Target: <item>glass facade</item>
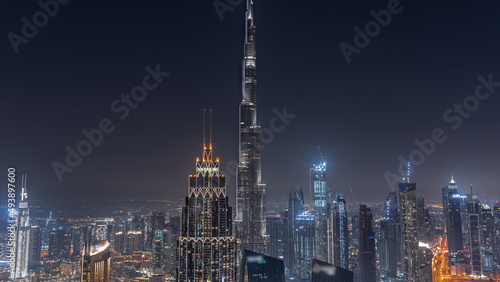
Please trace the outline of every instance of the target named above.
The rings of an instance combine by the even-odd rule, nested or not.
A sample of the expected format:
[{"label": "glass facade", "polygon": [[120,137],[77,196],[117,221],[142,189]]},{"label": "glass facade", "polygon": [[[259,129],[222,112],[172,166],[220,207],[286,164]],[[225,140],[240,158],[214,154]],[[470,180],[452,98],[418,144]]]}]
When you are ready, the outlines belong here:
[{"label": "glass facade", "polygon": [[271,282],[285,282],[285,273],[284,264],[283,260],[268,256],[258,253],[247,250],[243,250],[243,261],[241,269],[241,281],[252,282],[268,281]]},{"label": "glass facade", "polygon": [[315,259],[313,259],[312,268],[312,282],[354,282],[354,276],[353,272],[341,267],[337,266]]},{"label": "glass facade", "polygon": [[324,161],[318,165],[314,165],[310,170],[311,180],[311,189],[313,194],[314,212],[316,224],[316,228],[315,251],[314,256],[321,260],[328,261],[329,257],[328,236],[328,217],[327,198],[328,194],[326,182],[326,163]]}]

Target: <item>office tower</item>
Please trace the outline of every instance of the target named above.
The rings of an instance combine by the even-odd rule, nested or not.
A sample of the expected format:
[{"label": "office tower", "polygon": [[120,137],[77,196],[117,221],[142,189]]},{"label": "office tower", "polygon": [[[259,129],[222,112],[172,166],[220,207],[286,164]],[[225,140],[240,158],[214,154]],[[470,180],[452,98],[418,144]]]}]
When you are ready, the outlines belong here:
[{"label": "office tower", "polygon": [[266,219],[266,231],[269,237],[269,255],[276,258],[283,259],[284,255],[284,244],[285,228],[283,218],[282,216],[268,216]]},{"label": "office tower", "polygon": [[462,208],[463,196],[458,192],[458,188],[453,176],[448,186],[442,187],[443,197],[443,212],[445,219],[445,230],[448,241],[449,254],[451,264],[464,261],[463,251],[462,220]]},{"label": "office tower", "polygon": [[428,244],[432,246],[434,244],[436,236],[435,228],[436,224],[435,223],[435,219],[434,215],[430,214],[429,209],[425,207],[424,212],[424,236],[422,240],[423,242]]},{"label": "office tower", "polygon": [[101,240],[107,238],[107,233],[101,228],[95,227],[93,237],[90,230],[87,230],[87,234],[85,236],[85,245],[82,260],[81,282],[107,282],[111,281],[111,277],[110,273],[111,269],[110,260],[110,245],[108,240]]},{"label": "office tower", "polygon": [[494,206],[493,209],[493,219],[495,228],[494,229],[494,238],[493,242],[494,258],[496,263],[500,265],[500,201],[497,201]]},{"label": "office tower", "polygon": [[396,257],[398,268],[398,272],[401,273],[403,272],[403,251],[402,232],[401,213],[399,205],[398,192],[392,190],[386,198],[385,207],[385,218],[391,220],[395,222],[396,241],[395,246],[396,244]]},{"label": "office tower", "polygon": [[128,231],[125,235],[125,247],[123,253],[129,255],[137,251],[141,251],[142,250],[143,242],[143,235],[142,231]]},{"label": "office tower", "polygon": [[[143,251],[147,245],[146,224],[146,220],[141,216],[137,214],[128,218],[125,225],[126,229],[127,236],[129,240],[125,241],[125,249],[127,254],[130,254],[135,251]],[[129,241],[133,243],[133,246],[128,246]]]},{"label": "office tower", "polygon": [[403,264],[405,280],[409,282],[419,281],[419,256],[418,252],[419,244],[419,227],[417,206],[416,183],[411,183],[407,176],[399,185],[400,193],[401,227],[402,225],[403,259]]},{"label": "office tower", "polygon": [[358,215],[358,263],[357,270],[359,282],[377,282],[376,250],[375,243],[375,233],[373,225],[373,218],[371,209],[364,205],[360,205]]},{"label": "office tower", "polygon": [[328,244],[329,256],[328,261],[332,264],[347,269],[349,268],[349,238],[348,221],[345,196],[336,192],[333,203],[329,205],[328,234]]},{"label": "office tower", "polygon": [[170,229],[173,234],[180,234],[181,226],[181,217],[179,216],[170,216],[169,219],[169,221],[167,225]]},{"label": "office tower", "polygon": [[219,174],[220,164],[219,158],[212,159],[212,145],[210,141],[209,147],[204,146],[202,159],[196,158],[195,174],[189,175],[189,184],[185,205],[182,209],[182,229],[178,246],[178,281],[234,281],[235,269],[235,240],[232,229],[232,209],[228,204],[228,198],[226,194],[225,176]]},{"label": "office tower", "polygon": [[341,267],[330,264],[326,262],[320,261],[322,260],[313,259],[312,268],[312,282],[354,282],[354,276],[353,272]]},{"label": "office tower", "polygon": [[242,265],[240,269],[240,282],[258,282],[262,281],[277,282],[285,282],[285,273],[284,264],[283,260],[261,254],[247,250],[243,250],[243,261]]},{"label": "office tower", "polygon": [[164,229],[166,228],[165,219],[165,214],[161,213],[155,213],[149,217],[148,228],[148,248],[150,248],[152,252],[153,259],[152,260],[153,267],[155,272],[160,272],[165,270],[165,244]]},{"label": "office tower", "polygon": [[329,252],[328,245],[328,224],[327,192],[326,180],[326,163],[324,162],[313,166],[310,171],[311,187],[313,198],[315,220],[316,222],[316,229],[315,233],[316,237],[315,242],[315,252],[314,256],[318,259],[325,261],[327,261]]},{"label": "office tower", "polygon": [[247,0],[246,25],[246,32],[245,36],[242,85],[243,95],[240,110],[239,165],[237,169],[237,224],[236,228],[237,236],[241,250],[245,249],[254,251],[260,253],[267,253],[268,244],[267,239],[265,221],[265,184],[262,184],[261,177],[261,143],[260,139],[261,133],[261,128],[257,123],[257,97],[256,88],[257,84],[256,67],[256,58],[255,27],[253,21],[253,0]]},{"label": "office tower", "polygon": [[481,222],[482,232],[483,236],[482,237],[484,249],[485,254],[491,255],[493,251],[494,241],[495,237],[494,236],[494,230],[495,228],[494,223],[494,219],[491,207],[487,204],[481,204]]},{"label": "office tower", "polygon": [[381,278],[386,279],[386,281],[394,281],[397,277],[399,273],[403,272],[402,267],[402,250],[401,215],[399,210],[398,195],[396,192],[390,192],[385,201],[384,206],[383,218],[380,222],[379,235],[379,243],[380,250],[378,250],[380,255],[380,271]]},{"label": "office tower", "polygon": [[16,240],[15,247],[16,249],[14,278],[16,279],[23,278],[27,277],[28,271],[29,261],[30,239],[30,228],[31,230],[30,221],[29,210],[27,198],[26,179],[26,175],[22,175],[21,197],[19,203],[17,221]]},{"label": "office tower", "polygon": [[350,237],[349,244],[349,269],[355,272],[355,277],[358,277],[357,266],[358,268],[358,215],[356,214],[351,217],[351,223],[349,228],[350,232],[349,239]]},{"label": "office tower", "polygon": [[126,233],[123,231],[119,231],[114,233],[113,248],[115,252],[118,252],[123,255],[125,250],[124,249],[125,245],[124,241],[125,242]]},{"label": "office tower", "polygon": [[398,235],[396,222],[392,219],[385,218],[380,221],[380,234],[378,238],[378,244],[379,248],[378,250],[379,254],[380,266],[380,274],[382,281],[393,281],[397,278],[398,270],[398,254],[397,254],[400,249],[397,245],[398,239]]},{"label": "office tower", "polygon": [[164,231],[162,230],[157,230],[153,233],[152,240],[152,248],[151,246],[152,254],[152,262],[153,270],[155,273],[160,272],[165,270],[165,260],[166,262],[165,255],[166,257],[165,250],[165,240]]},{"label": "office tower", "polygon": [[84,238],[82,232],[83,231],[81,226],[76,225],[72,225],[67,228],[66,233],[64,239],[65,243],[64,244],[64,257],[79,257],[83,252],[84,244],[82,244]]},{"label": "office tower", "polygon": [[312,259],[314,257],[315,249],[315,218],[314,214],[310,211],[306,211],[297,216],[295,220],[295,230],[294,234],[295,252],[295,256],[294,273],[296,278],[301,279],[311,279],[311,275]]},{"label": "office tower", "polygon": [[57,228],[52,229],[49,235],[48,254],[50,259],[58,259],[63,258],[65,242],[66,235],[65,237],[66,231],[61,227]]},{"label": "office tower", "polygon": [[145,250],[152,250],[153,242],[157,230],[162,230],[166,227],[165,220],[166,219],[165,214],[158,212],[154,212],[156,213],[153,213],[149,216],[147,216],[146,225],[146,243]]},{"label": "office tower", "polygon": [[418,233],[418,240],[422,243],[425,237],[425,200],[423,196],[418,196],[416,199],[417,213]]},{"label": "office tower", "polygon": [[163,231],[164,244],[165,242],[164,249],[165,267],[164,271],[168,276],[175,277],[177,265],[177,244],[178,234],[173,233],[170,227],[166,227],[168,228]]},{"label": "office tower", "polygon": [[296,261],[295,255],[295,243],[294,243],[296,224],[296,218],[305,211],[304,202],[304,197],[303,192],[301,187],[290,188],[288,203],[288,207],[286,219],[285,250],[285,265],[287,277],[291,276],[291,272],[293,271]]},{"label": "office tower", "polygon": [[418,276],[418,280],[414,280],[420,282],[426,282],[433,281],[432,278],[432,263],[433,255],[431,247],[428,243],[419,242],[418,255],[419,265]]},{"label": "office tower", "polygon": [[38,225],[33,225],[31,226],[30,239],[30,253],[29,258],[30,256],[29,262],[30,266],[35,266],[39,264],[40,263],[42,247],[42,228]]},{"label": "office tower", "polygon": [[471,194],[467,195],[467,201],[468,235],[468,242],[469,246],[470,258],[471,273],[473,277],[478,277],[482,276],[482,266],[481,243],[481,207],[478,198],[477,194],[473,194],[471,190]]}]

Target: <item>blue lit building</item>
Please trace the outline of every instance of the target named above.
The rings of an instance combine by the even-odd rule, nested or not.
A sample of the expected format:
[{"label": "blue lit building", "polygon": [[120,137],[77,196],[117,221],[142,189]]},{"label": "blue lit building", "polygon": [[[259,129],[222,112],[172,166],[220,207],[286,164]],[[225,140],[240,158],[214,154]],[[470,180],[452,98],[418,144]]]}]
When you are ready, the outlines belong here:
[{"label": "blue lit building", "polygon": [[311,279],[311,275],[312,259],[314,257],[315,249],[315,218],[314,214],[309,211],[306,211],[296,217],[294,237],[295,249],[295,259],[294,272],[297,279],[307,280]]},{"label": "blue lit building", "polygon": [[314,165],[310,170],[311,182],[311,187],[315,212],[316,229],[315,236],[316,236],[315,243],[316,244],[314,256],[320,260],[327,261],[329,256],[328,239],[328,213],[327,200],[328,192],[326,182],[326,162],[323,162],[318,165]]},{"label": "blue lit building", "polygon": [[301,187],[294,187],[290,188],[288,204],[288,208],[285,219],[285,251],[284,255],[285,261],[285,266],[287,278],[293,277],[293,270],[296,262],[295,253],[295,241],[294,243],[295,235],[296,219],[298,215],[302,214],[305,210],[304,205],[304,196]]}]

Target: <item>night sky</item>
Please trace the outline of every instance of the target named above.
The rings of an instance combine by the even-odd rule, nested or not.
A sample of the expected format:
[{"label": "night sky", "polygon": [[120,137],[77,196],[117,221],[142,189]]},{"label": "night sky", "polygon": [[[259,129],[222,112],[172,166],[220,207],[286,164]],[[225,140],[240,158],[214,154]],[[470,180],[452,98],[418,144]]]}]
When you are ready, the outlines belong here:
[{"label": "night sky", "polygon": [[[0,2],[1,33],[0,54],[0,169],[0,186],[5,187],[8,166],[15,165],[19,171],[27,174],[30,199],[160,199],[179,200],[186,195],[188,175],[195,170],[195,158],[202,154],[203,109],[213,109],[213,133],[214,153],[224,165],[238,159],[238,108],[241,97],[241,65],[243,50],[245,4],[236,5],[233,11],[226,11],[222,22],[211,1],[72,1],[59,7],[35,35],[18,45],[16,53],[9,39],[10,32],[22,37],[23,17],[32,23],[34,14],[42,10],[37,1],[9,1]],[[400,154],[406,161],[417,146],[414,139],[422,141],[440,133],[447,136],[415,169],[411,179],[417,183],[418,193],[440,201],[440,187],[448,183],[453,172],[461,192],[468,192],[471,182],[477,193],[499,201],[500,83],[492,82],[490,97],[486,85],[479,90],[482,100],[474,97],[479,77],[500,82],[500,2],[496,0],[480,1],[401,1],[390,22],[377,33],[347,61],[339,46],[342,41],[355,47],[355,27],[362,29],[375,18],[370,12],[389,8],[396,1],[314,1],[254,0],[258,55],[258,119],[263,128],[269,128],[275,109],[297,115],[281,132],[276,132],[263,151],[263,182],[267,184],[267,199],[284,201],[289,188],[298,185],[308,189],[308,167],[321,161],[318,145],[328,164],[328,186],[333,192],[342,191],[352,203],[351,187],[359,200],[383,200],[390,188],[384,176],[385,171],[397,174]],[[72,172],[63,174],[61,183],[52,167],[53,162],[66,163],[66,145],[75,148],[85,137],[81,131],[98,128],[102,119],[108,119],[112,128]],[[111,107],[125,106],[120,95],[129,95],[134,87],[142,85],[147,66],[154,70],[158,64],[161,72],[170,73],[133,108],[118,110]],[[234,197],[235,177],[229,172],[229,192]],[[463,105],[465,100],[469,104],[462,114],[454,111],[454,104]]]}]

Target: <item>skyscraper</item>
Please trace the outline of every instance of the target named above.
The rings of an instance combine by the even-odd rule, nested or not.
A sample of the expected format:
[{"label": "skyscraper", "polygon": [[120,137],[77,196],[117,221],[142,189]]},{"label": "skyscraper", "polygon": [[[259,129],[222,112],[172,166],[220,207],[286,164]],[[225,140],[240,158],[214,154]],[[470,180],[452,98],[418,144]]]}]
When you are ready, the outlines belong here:
[{"label": "skyscraper", "polygon": [[89,228],[86,235],[84,251],[82,257],[82,261],[81,282],[107,282],[111,281],[111,277],[110,270],[111,272],[110,257],[110,244],[107,238],[107,233],[106,226],[103,225],[99,226],[95,226],[92,230]]},{"label": "skyscraper", "polygon": [[31,226],[30,241],[30,262],[29,262],[31,266],[35,266],[39,264],[40,262],[42,246],[42,228],[38,225],[34,225],[36,226]]},{"label": "skyscraper", "polygon": [[380,235],[378,239],[379,249],[378,249],[380,264],[380,273],[382,281],[393,281],[397,278],[398,262],[397,257],[398,259],[397,253],[400,249],[397,245],[398,239],[398,235],[396,223],[393,219],[384,218],[380,222]]},{"label": "skyscraper", "polygon": [[243,94],[242,101],[240,105],[239,152],[239,165],[237,169],[237,223],[236,231],[241,250],[245,249],[266,254],[268,246],[265,223],[265,184],[262,184],[261,177],[261,143],[260,139],[261,133],[261,128],[257,123],[257,97],[256,88],[257,84],[256,67],[256,58],[255,27],[253,21],[253,0],[247,0],[246,25],[242,81],[242,88]]},{"label": "skyscraper", "polygon": [[22,178],[21,199],[20,199],[18,212],[17,223],[16,248],[16,257],[14,279],[23,278],[27,277],[29,260],[30,240],[30,224],[29,209],[27,200],[27,196],[26,182],[27,176],[23,174]]},{"label": "skyscraper", "polygon": [[358,215],[358,257],[357,276],[359,282],[374,282],[378,281],[377,276],[376,249],[375,244],[375,234],[373,226],[373,218],[371,209],[364,205],[360,205]]},{"label": "skyscraper", "polygon": [[493,208],[493,212],[494,230],[493,229],[494,235],[493,246],[495,262],[500,265],[500,201],[497,201],[494,206]]},{"label": "skyscraper", "polygon": [[482,225],[481,223],[482,228],[483,238],[483,242],[485,254],[492,255],[493,251],[494,243],[494,228],[495,228],[494,224],[494,219],[491,207],[487,204],[486,203],[481,205],[482,214],[481,219]]},{"label": "skyscraper", "polygon": [[416,183],[411,183],[408,177],[403,179],[403,183],[399,183],[400,195],[400,203],[402,230],[403,254],[403,261],[405,281],[412,282],[419,281],[419,271],[420,267],[419,262],[419,228],[417,206]]},{"label": "skyscraper", "polygon": [[295,260],[294,269],[295,277],[301,280],[311,280],[311,274],[312,260],[314,256],[315,250],[315,217],[313,213],[309,211],[306,211],[296,217],[294,237],[295,251]]},{"label": "skyscraper", "polygon": [[232,208],[228,206],[228,198],[226,194],[225,176],[219,174],[220,166],[219,158],[212,159],[212,143],[208,147],[204,146],[202,159],[196,158],[196,173],[189,176],[189,183],[188,192],[182,212],[182,230],[179,239],[178,268],[178,281],[234,281],[235,269],[235,240],[232,229]]},{"label": "skyscraper", "polygon": [[285,229],[283,216],[268,216],[266,219],[266,231],[269,237],[270,244],[269,247],[269,255],[276,258],[283,259],[284,255],[284,243]]},{"label": "skyscraper", "polygon": [[445,231],[447,236],[448,242],[449,254],[451,263],[464,261],[463,252],[462,221],[462,208],[463,196],[458,192],[458,188],[453,176],[448,186],[442,187],[443,197],[443,212],[445,219]]},{"label": "skyscraper", "polygon": [[246,250],[244,250],[242,259],[243,263],[240,270],[241,272],[239,281],[244,282],[260,282],[264,281],[275,282],[285,282],[285,273],[284,264],[283,260]]},{"label": "skyscraper", "polygon": [[303,193],[301,187],[293,187],[295,188],[290,188],[288,204],[288,209],[286,218],[285,235],[285,263],[286,273],[289,277],[293,271],[296,262],[295,253],[295,243],[294,243],[296,224],[296,219],[298,215],[302,214],[305,210],[304,203],[304,198]]},{"label": "skyscraper", "polygon": [[383,219],[380,222],[380,230],[378,243],[380,260],[380,272],[381,278],[386,279],[382,281],[396,281],[398,274],[398,270],[401,266],[402,250],[401,223],[400,221],[401,217],[399,210],[398,198],[396,192],[390,192],[386,199],[384,209]]},{"label": "skyscraper", "polygon": [[313,197],[314,211],[316,226],[315,237],[316,235],[315,244],[315,258],[324,261],[328,261],[329,252],[328,243],[328,215],[327,200],[326,171],[326,163],[324,161],[318,165],[314,165],[310,170],[311,184],[311,188]]},{"label": "skyscraper", "polygon": [[467,195],[467,207],[468,229],[468,240],[470,255],[471,274],[475,277],[479,277],[482,276],[482,263],[481,242],[482,238],[481,233],[481,207],[478,198],[477,194],[473,194],[471,190],[471,194]]},{"label": "skyscraper", "polygon": [[328,234],[329,263],[347,269],[349,268],[349,239],[348,220],[345,197],[341,193],[336,193],[333,203],[329,205]]}]

